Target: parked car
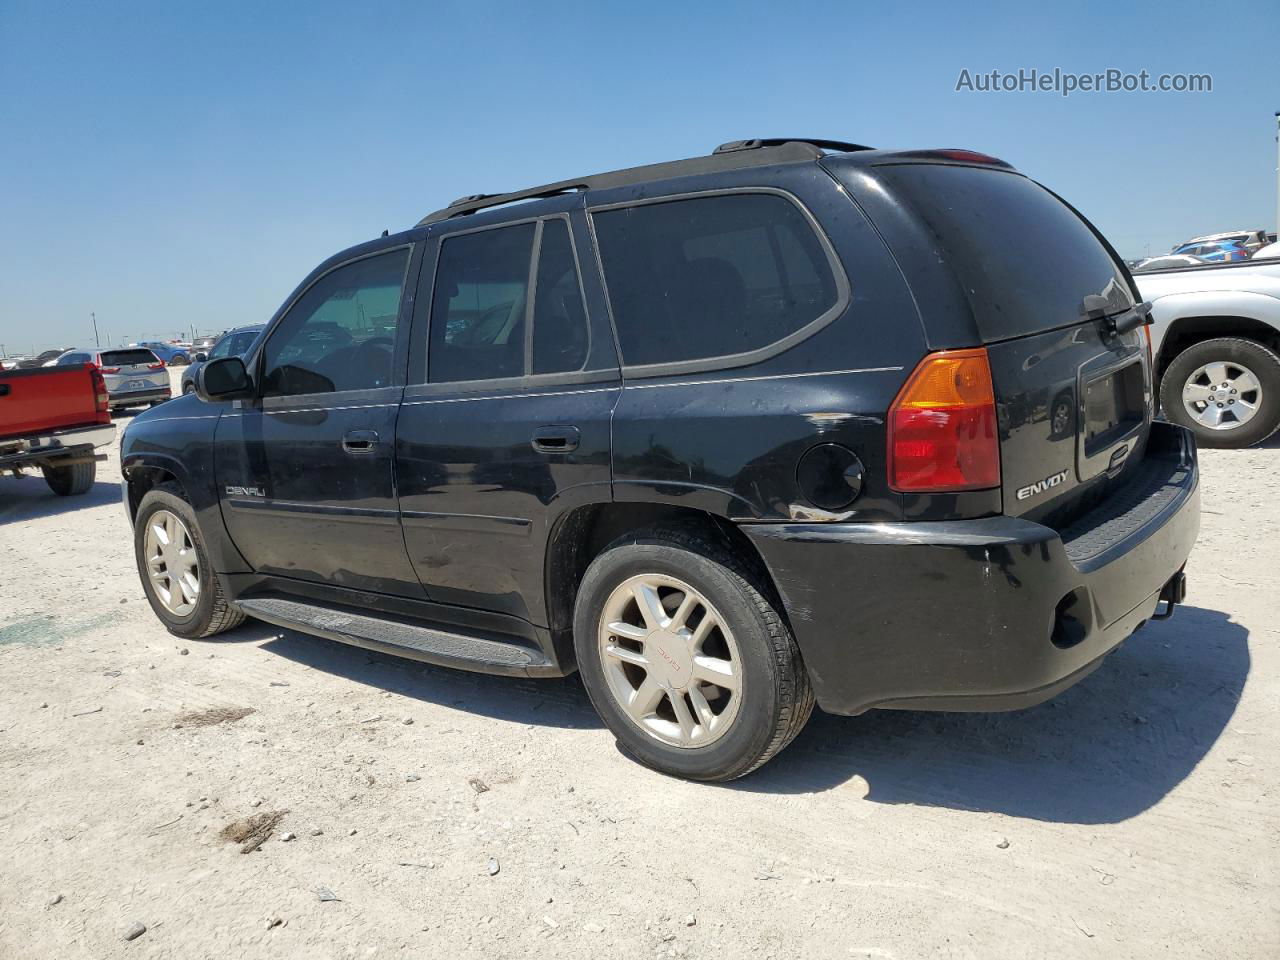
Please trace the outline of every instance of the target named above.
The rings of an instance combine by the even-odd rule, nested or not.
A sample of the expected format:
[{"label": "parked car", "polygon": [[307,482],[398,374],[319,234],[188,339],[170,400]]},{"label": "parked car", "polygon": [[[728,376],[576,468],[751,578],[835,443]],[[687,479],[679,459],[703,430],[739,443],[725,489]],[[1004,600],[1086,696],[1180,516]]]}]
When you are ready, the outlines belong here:
[{"label": "parked car", "polygon": [[203,353],[208,354],[221,338],[222,334],[198,337],[191,342],[191,354],[193,361],[199,353]]},{"label": "parked car", "polygon": [[1208,262],[1197,257],[1188,255],[1165,255],[1159,257],[1149,258],[1140,262],[1132,269],[1135,274],[1147,271],[1192,267]]},{"label": "parked car", "polygon": [[166,343],[158,342],[145,342],[137,345],[137,346],[149,349],[168,366],[178,366],[190,364],[191,352],[187,349]]},{"label": "parked car", "polygon": [[1204,262],[1229,262],[1249,259],[1249,251],[1239,243],[1232,241],[1214,241],[1201,243],[1185,245],[1175,250],[1174,255],[1186,255],[1193,256]]},{"label": "parked car", "polygon": [[194,393],[196,376],[202,364],[208,360],[229,356],[243,356],[248,352],[265,326],[261,323],[236,328],[225,333],[211,349],[208,354],[196,353],[190,366],[183,372],[180,389],[183,394]]},{"label": "parked car", "polygon": [[1150,326],[1155,354],[1161,404],[1166,417],[1193,430],[1200,445],[1212,447],[1246,447],[1266,439],[1280,429],[1280,261],[1256,258],[1244,263],[1202,265],[1190,269],[1136,274],[1134,278],[1144,300],[1152,302],[1154,323]]},{"label": "parked car", "polygon": [[[1039,703],[1083,678],[1140,625],[1174,612],[1198,526],[1198,471],[1191,432],[1153,419],[1146,311],[1121,261],[1090,224],[1053,194],[999,160],[968,151],[884,151],[829,141],[759,141],[725,144],[711,155],[458,201],[408,230],[343,251],[318,266],[289,297],[247,356],[211,359],[197,374],[195,393],[133,419],[121,442],[124,489],[140,576],[154,612],[176,636],[210,637],[250,616],[365,647],[455,667],[518,676],[562,676],[577,669],[602,720],[631,755],[663,772],[701,780],[729,780],[757,768],[796,736],[816,703],[839,715],[879,708],[997,710]],[[1018,256],[991,258],[1017,232]]]},{"label": "parked car", "polygon": [[0,358],[0,370],[18,369],[22,363],[26,362],[29,358],[19,355],[18,356],[4,357]]},{"label": "parked car", "polygon": [[1250,254],[1267,243],[1267,234],[1262,230],[1250,230],[1219,233],[1193,238],[1175,246],[1172,252],[1177,253],[1184,247],[1203,244],[1222,242],[1232,242],[1240,244]]},{"label": "parked car", "polygon": [[112,443],[116,430],[110,419],[108,395],[102,372],[89,362],[52,369],[34,368],[0,371],[0,473],[9,472],[18,477],[26,470],[39,470],[52,491],[62,497],[87,493],[95,482],[96,462],[107,458],[95,451]]},{"label": "parked car", "polygon": [[52,365],[53,362],[70,348],[60,348],[62,349],[48,350],[44,351],[32,358],[24,359],[19,365],[18,369],[28,369]]},{"label": "parked car", "polygon": [[63,354],[54,362],[58,367],[89,363],[98,367],[103,374],[110,398],[110,409],[114,411],[142,404],[156,405],[172,397],[169,376],[164,363],[149,348],[122,348],[101,350],[78,348]]}]

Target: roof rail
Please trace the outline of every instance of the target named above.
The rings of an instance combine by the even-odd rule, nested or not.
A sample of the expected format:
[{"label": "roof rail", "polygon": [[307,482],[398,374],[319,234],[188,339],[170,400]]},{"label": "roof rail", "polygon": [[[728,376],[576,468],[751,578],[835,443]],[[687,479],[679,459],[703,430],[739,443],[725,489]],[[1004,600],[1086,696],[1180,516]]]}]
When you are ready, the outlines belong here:
[{"label": "roof rail", "polygon": [[593,189],[604,189],[656,180],[781,163],[811,161],[824,156],[824,149],[842,151],[868,150],[873,148],[839,141],[808,139],[758,139],[737,141],[720,145],[711,155],[681,160],[664,162],[582,177],[505,193],[475,194],[460,198],[444,208],[429,214],[417,223],[420,227],[508,203],[549,197]]}]

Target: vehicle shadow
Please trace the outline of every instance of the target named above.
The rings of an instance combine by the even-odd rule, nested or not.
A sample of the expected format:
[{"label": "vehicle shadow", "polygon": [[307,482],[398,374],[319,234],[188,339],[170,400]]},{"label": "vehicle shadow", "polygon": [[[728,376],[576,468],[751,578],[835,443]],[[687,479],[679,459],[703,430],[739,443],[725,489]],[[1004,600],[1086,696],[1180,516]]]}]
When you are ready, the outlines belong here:
[{"label": "vehicle shadow", "polygon": [[1183,606],[1171,621],[1145,625],[1089,677],[1054,700],[1027,710],[998,714],[873,711],[856,718],[840,718],[817,713],[796,742],[758,773],[728,785],[731,789],[777,793],[803,793],[831,789],[858,775],[866,781],[868,801],[993,812],[1036,820],[1096,824],[1124,821],[1153,806],[1188,776],[1220,736],[1239,702],[1250,667],[1247,630],[1219,611]]},{"label": "vehicle shadow", "polygon": [[499,720],[557,728],[586,729],[603,727],[577,677],[532,679],[488,675],[434,666],[252,621],[247,626],[227,634],[228,639],[258,640],[271,637],[261,648],[302,665],[373,688]]},{"label": "vehicle shadow", "polygon": [[40,475],[14,478],[0,478],[0,525],[38,518],[55,516],[65,513],[120,502],[121,488],[118,483],[98,481],[84,494],[64,497],[53,493]]}]

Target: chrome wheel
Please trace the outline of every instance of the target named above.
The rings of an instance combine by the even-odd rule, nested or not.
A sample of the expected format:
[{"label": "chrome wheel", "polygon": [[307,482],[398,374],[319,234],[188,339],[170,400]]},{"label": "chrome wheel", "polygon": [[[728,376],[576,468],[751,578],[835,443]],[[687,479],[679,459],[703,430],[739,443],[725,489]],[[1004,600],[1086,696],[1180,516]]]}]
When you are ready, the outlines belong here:
[{"label": "chrome wheel", "polygon": [[1235,429],[1249,422],[1259,410],[1262,402],[1262,389],[1259,381],[1251,370],[1233,361],[1216,361],[1201,366],[1190,375],[1183,386],[1182,399],[1188,415],[1204,427],[1219,431]]},{"label": "chrome wheel", "polygon": [[742,661],[735,639],[717,609],[693,587],[673,577],[647,573],[624,581],[608,597],[599,623],[598,638],[601,663],[609,689],[624,714],[645,733],[666,744],[686,748],[702,747],[719,739],[730,729],[738,713],[742,690]]},{"label": "chrome wheel", "polygon": [[145,558],[152,588],[163,606],[174,615],[185,616],[193,612],[198,601],[200,590],[200,575],[198,554],[189,530],[177,515],[161,508],[149,516],[144,542]]}]

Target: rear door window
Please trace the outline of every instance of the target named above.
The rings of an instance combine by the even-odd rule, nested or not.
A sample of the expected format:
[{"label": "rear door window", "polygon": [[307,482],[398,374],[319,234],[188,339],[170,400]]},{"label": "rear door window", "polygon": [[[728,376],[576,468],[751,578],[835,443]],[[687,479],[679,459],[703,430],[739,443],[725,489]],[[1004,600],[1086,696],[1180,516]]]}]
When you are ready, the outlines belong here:
[{"label": "rear door window", "polygon": [[[434,278],[427,348],[427,380],[433,383],[493,380],[578,371],[585,367],[590,345],[588,322],[577,263],[566,219],[554,216],[539,222],[529,222],[443,237]],[[422,368],[415,349],[410,361],[420,376]]]},{"label": "rear door window", "polygon": [[914,163],[882,166],[876,169],[930,228],[938,241],[938,255],[952,267],[970,302],[981,337],[989,343],[1082,322],[1084,296],[1100,295],[1109,302],[1108,312],[1122,312],[1134,303],[1123,269],[1080,216],[1046,189],[1022,175],[996,170],[951,165]]},{"label": "rear door window", "polygon": [[589,333],[577,266],[566,220],[556,218],[544,221],[538,252],[534,306],[534,318],[532,348],[532,373],[537,374],[575,371],[583,368],[588,355]]},{"label": "rear door window", "polygon": [[784,196],[765,193],[740,193],[689,198],[594,211],[593,221],[624,364],[631,366],[731,357],[765,349],[828,316],[838,303],[840,292],[830,255],[802,210]]},{"label": "rear door window", "polygon": [[56,365],[60,366],[69,365],[77,365],[91,362],[92,358],[90,354],[86,353],[70,353],[64,355],[58,359]]}]

